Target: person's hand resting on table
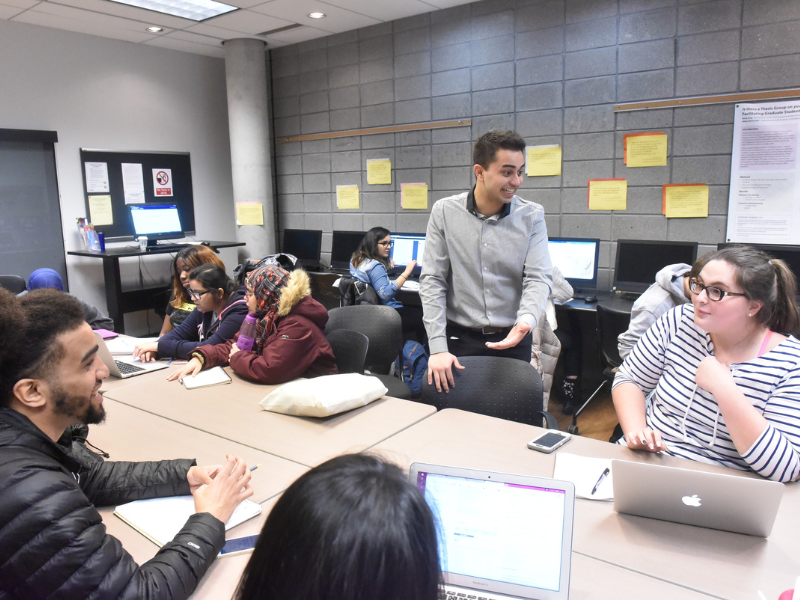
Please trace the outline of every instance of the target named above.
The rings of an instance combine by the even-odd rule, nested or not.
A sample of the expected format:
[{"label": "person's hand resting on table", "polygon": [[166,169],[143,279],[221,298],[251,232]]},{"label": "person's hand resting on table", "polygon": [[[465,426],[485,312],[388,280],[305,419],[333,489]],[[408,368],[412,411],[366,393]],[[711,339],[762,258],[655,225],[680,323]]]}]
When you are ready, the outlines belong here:
[{"label": "person's hand resting on table", "polygon": [[157,360],[158,342],[145,342],[136,345],[134,349],[133,356],[134,359],[138,359],[142,362],[153,362]]},{"label": "person's hand resting on table", "polygon": [[186,365],[180,369],[176,370],[170,374],[167,378],[168,381],[172,381],[176,380],[181,381],[186,375],[196,376],[202,369],[204,363],[195,357],[192,357],[192,359],[188,361]]},{"label": "person's hand resting on table", "polygon": [[206,512],[217,518],[224,524],[228,521],[239,503],[253,495],[254,491],[250,485],[251,474],[242,458],[231,455],[226,455],[226,463],[222,465],[217,465],[202,467],[193,467],[187,472],[187,477],[197,513]]}]

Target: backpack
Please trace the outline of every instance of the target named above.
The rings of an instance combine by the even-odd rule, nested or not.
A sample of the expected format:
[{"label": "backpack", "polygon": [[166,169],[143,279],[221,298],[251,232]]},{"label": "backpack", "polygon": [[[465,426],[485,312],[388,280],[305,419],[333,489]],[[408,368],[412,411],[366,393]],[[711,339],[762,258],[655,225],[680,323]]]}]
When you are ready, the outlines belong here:
[{"label": "backpack", "polygon": [[240,287],[245,285],[247,275],[257,268],[270,264],[279,266],[287,271],[291,271],[298,267],[298,259],[293,255],[286,253],[279,253],[277,254],[269,255],[259,260],[249,258],[235,268],[233,272],[233,279]]},{"label": "backpack", "polygon": [[401,372],[401,378],[409,387],[412,393],[412,397],[419,397],[423,380],[426,376],[428,365],[428,356],[424,348],[423,344],[412,340],[405,341],[402,351],[402,370],[400,370],[400,357],[396,362],[396,371]]}]

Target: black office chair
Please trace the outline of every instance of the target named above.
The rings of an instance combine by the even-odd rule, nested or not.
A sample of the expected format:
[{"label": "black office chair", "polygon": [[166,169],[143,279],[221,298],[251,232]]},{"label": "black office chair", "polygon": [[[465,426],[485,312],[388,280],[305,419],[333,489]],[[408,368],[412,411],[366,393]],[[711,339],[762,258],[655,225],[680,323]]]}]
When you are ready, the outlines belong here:
[{"label": "black office chair", "polygon": [[21,276],[15,275],[0,275],[0,288],[5,289],[14,294],[18,294],[26,290],[26,281]]},{"label": "black office chair", "polygon": [[604,380],[600,384],[579,409],[574,412],[572,424],[568,428],[568,432],[577,435],[579,431],[577,424],[577,418],[584,409],[607,383],[613,382],[617,368],[623,363],[618,350],[618,336],[629,328],[631,314],[627,311],[621,311],[599,304],[596,306],[597,323],[596,327],[599,356],[603,369]]},{"label": "black office chair", "polygon": [[427,378],[423,379],[421,402],[435,406],[439,410],[446,408],[456,408],[472,412],[551,429],[559,429],[555,417],[543,409],[543,394],[541,377],[536,369],[528,362],[510,358],[479,356],[459,357],[459,361],[466,369],[454,371],[455,386],[448,393],[437,391],[435,385],[428,385]]},{"label": "black office chair", "polygon": [[364,334],[354,331],[343,329],[328,332],[326,336],[335,356],[336,361],[339,373],[363,373],[365,361],[369,344],[369,340]]},{"label": "black office chair", "polygon": [[363,333],[370,340],[364,367],[381,380],[388,389],[389,396],[405,399],[411,399],[411,389],[398,378],[389,375],[392,364],[401,353],[402,345],[402,324],[399,312],[388,306],[367,304],[334,308],[329,311],[329,318],[325,331],[326,335],[334,331],[344,329]]}]

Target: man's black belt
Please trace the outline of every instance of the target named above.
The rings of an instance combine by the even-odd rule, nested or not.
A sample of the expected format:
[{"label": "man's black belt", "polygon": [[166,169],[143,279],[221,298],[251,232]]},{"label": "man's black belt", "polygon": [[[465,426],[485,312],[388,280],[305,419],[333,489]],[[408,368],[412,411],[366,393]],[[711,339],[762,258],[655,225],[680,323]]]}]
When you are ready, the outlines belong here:
[{"label": "man's black belt", "polygon": [[448,320],[447,323],[448,327],[452,327],[465,330],[484,335],[491,335],[501,333],[508,333],[513,327],[493,327],[489,326],[485,327],[467,327]]}]

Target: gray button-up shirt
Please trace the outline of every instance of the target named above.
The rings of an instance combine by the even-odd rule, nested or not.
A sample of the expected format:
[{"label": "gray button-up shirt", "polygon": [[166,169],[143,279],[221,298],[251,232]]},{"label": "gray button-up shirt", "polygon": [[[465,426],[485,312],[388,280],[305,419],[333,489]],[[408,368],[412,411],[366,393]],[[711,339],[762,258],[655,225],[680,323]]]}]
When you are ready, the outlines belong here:
[{"label": "gray button-up shirt", "polygon": [[420,280],[420,295],[424,312],[424,321],[432,354],[448,351],[445,323],[449,320],[465,327],[510,327],[520,320],[534,327],[544,311],[552,286],[552,266],[549,255],[543,207],[515,196],[501,212],[487,219],[476,212],[473,191],[438,200],[433,207],[427,230],[423,264]]}]

